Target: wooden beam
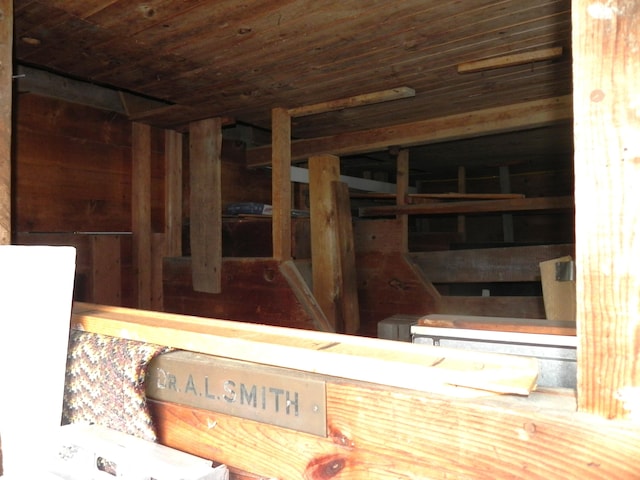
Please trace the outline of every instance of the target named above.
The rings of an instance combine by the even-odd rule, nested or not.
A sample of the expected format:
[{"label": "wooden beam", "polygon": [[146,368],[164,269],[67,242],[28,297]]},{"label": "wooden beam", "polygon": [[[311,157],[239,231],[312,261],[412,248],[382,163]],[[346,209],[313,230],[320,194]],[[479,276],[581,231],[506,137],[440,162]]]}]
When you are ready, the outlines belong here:
[{"label": "wooden beam", "polygon": [[340,291],[340,265],[336,210],[332,187],[332,182],[339,181],[340,171],[339,157],[328,155],[310,158],[309,163],[309,180],[310,222],[312,262],[313,293],[329,322],[336,332],[342,332],[344,327],[339,306]]},{"label": "wooden beam", "polygon": [[165,130],[165,237],[166,256],[182,256],[183,199],[183,135],[173,130]]},{"label": "wooden beam", "polygon": [[503,317],[436,314],[431,314],[416,319],[416,324],[422,326],[445,328],[454,328],[497,331],[571,336],[576,336],[576,326],[575,322],[569,321],[554,321],[538,319]]},{"label": "wooden beam", "polygon": [[640,7],[636,0],[615,0],[600,3],[583,0],[573,0],[572,5],[575,117],[574,128],[575,158],[577,305],[578,330],[580,334],[578,352],[578,406],[581,411],[595,413],[606,418],[640,418],[640,336],[639,331],[640,277],[640,219],[637,207],[640,203],[640,98],[637,93],[640,82],[640,58],[638,54],[638,26],[640,22]]},{"label": "wooden beam", "polygon": [[137,301],[137,307],[147,309],[151,307],[151,286],[152,276],[151,265],[152,260],[151,253],[152,249],[151,242],[151,131],[150,126],[133,122],[132,127],[132,222],[133,246],[133,258],[134,268],[136,273]]},{"label": "wooden beam", "polygon": [[12,232],[11,225],[12,216],[11,199],[12,184],[11,180],[12,110],[12,88],[13,82],[12,78],[13,18],[13,2],[9,0],[0,0],[0,245],[6,245],[11,243],[11,236]]},{"label": "wooden beam", "polygon": [[190,226],[193,288],[197,292],[221,293],[222,246],[221,163],[222,133],[220,117],[192,122],[190,126]]},{"label": "wooden beam", "polygon": [[[405,149],[401,149],[396,159],[396,205],[400,206],[408,204],[409,176],[409,150]],[[408,228],[408,215],[404,214],[401,214],[397,216],[401,224],[401,252],[405,253],[408,252]]]},{"label": "wooden beam", "polygon": [[563,53],[563,47],[552,47],[508,55],[506,55],[467,62],[459,64],[457,69],[459,73],[469,73],[525,64],[536,62],[554,60],[560,58]]},{"label": "wooden beam", "polygon": [[354,107],[379,103],[415,96],[415,90],[408,87],[399,87],[391,89],[370,93],[358,95],[342,99],[328,101],[289,109],[288,112],[291,117],[299,117],[328,112]]},{"label": "wooden beam", "polygon": [[344,327],[342,333],[357,334],[360,326],[358,292],[357,276],[354,239],[350,206],[349,189],[346,183],[334,181],[332,185],[335,206],[337,229],[337,243],[340,267],[340,273],[339,277],[341,281],[340,290],[340,309]]},{"label": "wooden beam", "polygon": [[397,206],[383,206],[363,207],[359,209],[359,217],[397,215],[402,213],[411,214],[457,214],[461,213],[470,214],[510,211],[560,210],[572,209],[574,205],[574,197],[541,197],[500,200],[461,201],[444,203],[433,203]]},{"label": "wooden beam", "polygon": [[91,297],[95,303],[113,305],[122,305],[121,289],[122,285],[121,262],[121,235],[90,235],[91,267]]},{"label": "wooden beam", "polygon": [[[329,152],[336,155],[353,154],[385,150],[391,145],[405,147],[508,132],[528,128],[541,127],[571,120],[573,116],[571,96],[562,96],[481,110],[444,117],[397,125],[316,138],[292,141],[292,161],[298,161]],[[271,146],[264,146],[247,150],[247,165],[251,167],[266,166],[271,162]]]},{"label": "wooden beam", "polygon": [[[589,480],[604,478],[634,478],[640,463],[639,424],[630,421],[606,422],[593,416],[576,413],[573,392],[558,390],[537,391],[524,398],[476,391],[473,400],[464,397],[465,387],[450,388],[451,396],[442,396],[438,391],[442,381],[456,380],[468,372],[453,369],[436,375],[437,368],[444,369],[451,355],[461,355],[460,360],[476,358],[474,376],[490,374],[496,358],[506,362],[501,367],[507,369],[521,357],[473,353],[409,343],[217,320],[75,303],[71,323],[74,328],[228,358],[283,367],[326,383],[327,436],[314,435],[213,411],[150,400],[151,407],[160,442],[197,455],[274,478],[288,479],[371,478],[477,478],[480,471],[483,478],[578,478]],[[439,365],[433,366],[433,347],[437,349]],[[404,382],[402,389],[386,384]],[[476,370],[481,362],[486,369]],[[490,363],[483,362],[496,355]]]},{"label": "wooden beam", "polygon": [[272,188],[272,204],[273,208],[272,223],[273,257],[278,260],[291,260],[291,212],[292,206],[291,183],[291,117],[284,108],[273,108],[272,113]]}]

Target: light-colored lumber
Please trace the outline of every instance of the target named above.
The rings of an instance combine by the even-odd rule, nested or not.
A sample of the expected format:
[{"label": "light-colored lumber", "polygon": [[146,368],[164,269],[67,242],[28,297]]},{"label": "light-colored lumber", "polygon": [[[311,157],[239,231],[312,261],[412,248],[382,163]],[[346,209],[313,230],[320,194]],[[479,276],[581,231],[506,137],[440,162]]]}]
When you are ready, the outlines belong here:
[{"label": "light-colored lumber", "polygon": [[574,336],[576,335],[576,323],[571,321],[552,321],[540,319],[488,316],[456,315],[438,314],[431,314],[416,318],[415,324],[422,326],[445,328],[457,328],[526,333],[536,334]]},{"label": "light-colored lumber", "polygon": [[291,212],[292,208],[291,181],[291,118],[285,108],[273,108],[272,113],[272,205],[273,209],[272,218],[273,257],[278,260],[291,260]]},{"label": "light-colored lumber", "polygon": [[415,90],[409,87],[398,87],[391,89],[359,95],[342,99],[332,100],[315,104],[292,108],[288,110],[289,115],[294,118],[339,110],[354,107],[379,103],[415,96]]},{"label": "light-colored lumber", "polygon": [[575,143],[576,255],[577,318],[580,341],[578,349],[578,398],[580,411],[598,413],[607,419],[640,418],[640,337],[639,333],[640,277],[640,220],[637,207],[640,203],[640,116],[638,90],[640,82],[640,64],[638,30],[640,23],[640,10],[635,0],[616,0],[605,2],[574,0],[572,6],[575,116],[574,127]]},{"label": "light-colored lumber", "polygon": [[337,217],[335,202],[332,186],[333,182],[339,181],[340,173],[340,162],[338,157],[330,155],[309,158],[309,181],[310,222],[313,292],[322,310],[335,331],[341,332],[344,327],[340,306],[341,286],[341,274]]},{"label": "light-colored lumber", "polygon": [[[572,120],[572,96],[563,96],[497,107],[444,117],[330,136],[292,141],[291,161],[303,160],[313,156],[330,152],[335,155],[343,155],[385,150],[391,145],[405,147],[507,132],[516,130],[546,126]],[[271,162],[271,145],[247,150],[247,166],[252,167],[265,166]]]},{"label": "light-colored lumber", "polygon": [[12,78],[13,40],[13,2],[9,0],[0,0],[0,48],[0,245],[6,245],[11,243],[11,217],[12,213],[11,202],[11,194],[12,186],[11,177],[12,114],[13,82]]},{"label": "light-colored lumber", "polygon": [[151,308],[152,271],[151,244],[151,126],[134,122],[132,126],[132,220],[133,248],[133,262],[136,274],[137,304],[139,308]]},{"label": "light-colored lumber", "polygon": [[466,62],[459,64],[457,68],[458,73],[465,73],[478,72],[493,69],[514,66],[536,62],[553,60],[561,57],[563,53],[563,47],[551,47],[518,53]]},{"label": "light-colored lumber", "polygon": [[221,293],[222,238],[221,171],[222,125],[220,118],[212,118],[191,123],[189,128],[190,138],[190,226],[193,287],[195,291],[211,293]]},{"label": "light-colored lumber", "polygon": [[434,203],[407,205],[363,207],[359,209],[359,216],[363,217],[370,216],[380,216],[404,214],[416,214],[420,215],[431,214],[457,214],[461,213],[470,214],[509,211],[563,210],[574,208],[574,198],[570,196],[563,197],[540,197],[497,200],[462,201],[443,203]]},{"label": "light-colored lumber", "polygon": [[183,190],[182,186],[183,166],[183,134],[173,130],[165,130],[165,216],[166,256],[172,256],[174,257],[182,255],[182,229],[183,223],[182,218],[183,198],[182,200]]},{"label": "light-colored lumber", "polygon": [[339,287],[341,292],[340,299],[340,306],[343,328],[342,333],[357,334],[360,327],[357,276],[354,239],[350,206],[349,189],[346,183],[334,181],[332,185],[336,211],[338,255],[339,256],[341,285]]},{"label": "light-colored lumber", "polygon": [[538,371],[536,359],[527,357],[506,357],[496,354],[480,354],[473,352],[386,341],[380,339],[221,320],[82,303],[75,303],[71,322],[72,328],[228,358],[253,362],[392,386],[467,398],[485,395],[489,392],[528,394],[534,388]]}]

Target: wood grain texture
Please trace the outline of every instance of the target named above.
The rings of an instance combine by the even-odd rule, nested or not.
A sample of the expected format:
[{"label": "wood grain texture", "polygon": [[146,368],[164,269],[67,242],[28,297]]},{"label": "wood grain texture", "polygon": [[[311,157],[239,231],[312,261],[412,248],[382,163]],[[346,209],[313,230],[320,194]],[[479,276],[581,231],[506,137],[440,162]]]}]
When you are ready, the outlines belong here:
[{"label": "wood grain texture", "polygon": [[640,4],[632,0],[611,1],[604,4],[575,0],[573,4],[575,104],[575,167],[577,208],[576,213],[577,314],[580,336],[578,370],[579,407],[583,411],[596,413],[607,418],[638,417],[640,413],[640,325],[638,321],[640,298],[640,237],[635,233],[639,230],[640,180],[640,116],[638,112],[638,84],[640,80],[640,59],[637,53],[640,43],[637,33],[640,22]]},{"label": "wood grain texture", "polygon": [[272,228],[273,248],[273,258],[280,260],[291,260],[291,211],[292,207],[291,172],[291,118],[288,112],[282,108],[274,108],[272,112],[272,192],[273,220]]},{"label": "wood grain texture", "polygon": [[284,480],[379,479],[473,478],[490,480],[508,478],[532,480],[576,478],[594,480],[605,478],[635,478],[639,467],[638,425],[628,422],[608,422],[595,417],[573,412],[575,399],[553,391],[537,394],[525,401],[509,397],[496,400],[459,401],[406,390],[395,390],[376,385],[359,384],[327,378],[327,404],[328,438],[317,437],[277,427],[168,403],[150,401],[160,441],[174,447],[251,471]]},{"label": "wood grain texture", "polygon": [[12,200],[12,174],[11,155],[12,147],[12,102],[13,81],[12,77],[13,71],[12,67],[13,49],[13,4],[12,0],[1,0],[0,5],[0,245],[10,244],[12,240],[12,210],[11,206]]},{"label": "wood grain texture", "polygon": [[165,214],[166,256],[182,256],[183,200],[182,196],[183,192],[183,134],[172,130],[165,130],[164,134],[165,138]]},{"label": "wood grain texture", "polygon": [[151,308],[152,273],[151,236],[152,229],[151,224],[151,128],[147,125],[133,122],[132,127],[132,191],[131,195],[133,246],[133,255],[136,278],[137,304],[139,308]]},{"label": "wood grain texture", "polygon": [[190,233],[193,287],[196,292],[221,293],[222,230],[221,156],[222,142],[221,121],[219,117],[190,123]]}]

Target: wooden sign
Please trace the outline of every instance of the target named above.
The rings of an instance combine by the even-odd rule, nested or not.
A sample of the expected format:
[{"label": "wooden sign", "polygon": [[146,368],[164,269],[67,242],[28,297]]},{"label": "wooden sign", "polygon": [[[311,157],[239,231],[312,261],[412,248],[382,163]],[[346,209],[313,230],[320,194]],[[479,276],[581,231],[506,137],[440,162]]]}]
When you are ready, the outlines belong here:
[{"label": "wooden sign", "polygon": [[156,357],[150,364],[146,380],[146,393],[149,398],[190,406],[326,437],[326,401],[325,382],[296,371],[182,351],[175,351]]}]

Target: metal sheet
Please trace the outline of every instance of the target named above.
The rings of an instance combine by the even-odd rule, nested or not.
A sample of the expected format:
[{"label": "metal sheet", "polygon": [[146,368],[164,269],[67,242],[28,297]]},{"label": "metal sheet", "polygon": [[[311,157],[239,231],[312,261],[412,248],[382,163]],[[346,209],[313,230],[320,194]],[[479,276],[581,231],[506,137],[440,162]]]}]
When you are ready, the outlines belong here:
[{"label": "metal sheet", "polygon": [[149,398],[190,406],[326,437],[326,383],[309,375],[296,371],[187,352],[179,351],[162,355],[154,359],[149,366],[146,381],[146,393]]}]

